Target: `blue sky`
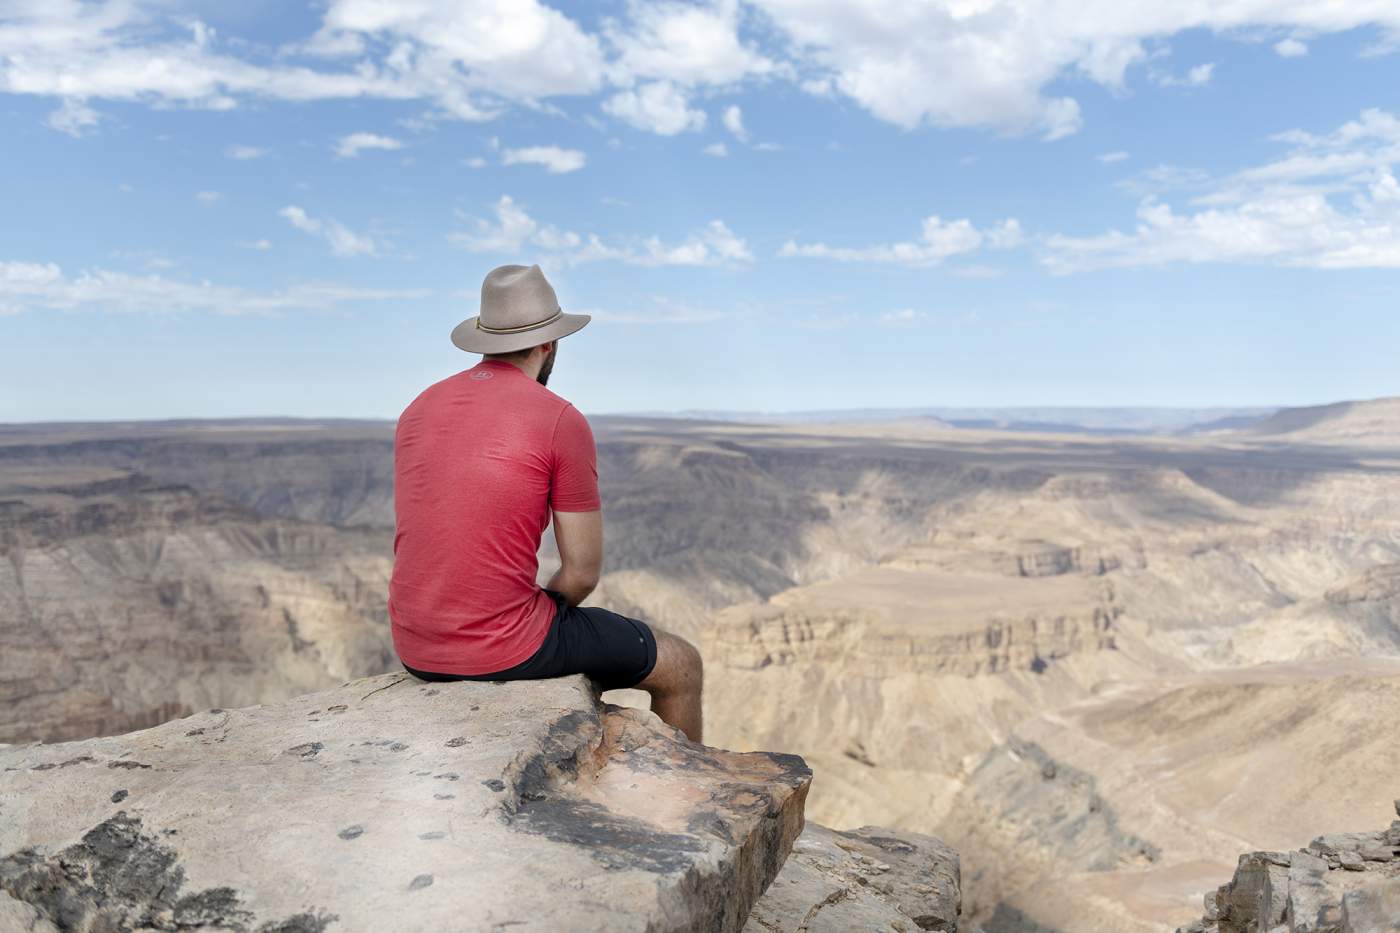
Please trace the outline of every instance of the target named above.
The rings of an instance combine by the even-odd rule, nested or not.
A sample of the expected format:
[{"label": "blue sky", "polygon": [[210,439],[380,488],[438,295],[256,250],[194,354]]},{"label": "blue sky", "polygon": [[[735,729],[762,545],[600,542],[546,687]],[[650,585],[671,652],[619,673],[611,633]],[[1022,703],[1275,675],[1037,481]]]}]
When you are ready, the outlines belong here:
[{"label": "blue sky", "polygon": [[551,386],[589,413],[688,408],[762,410],[976,405],[1273,405],[1400,393],[1400,7],[1368,0],[1319,4],[1223,0],[1202,11],[1137,0],[782,0],[544,4],[523,0],[333,0],[316,4],[12,1],[0,5],[0,421],[274,415],[392,417],[424,386],[476,362],[447,341],[452,325],[474,313],[481,277],[498,263],[540,262],[568,310],[594,313],[594,323],[564,342]]}]

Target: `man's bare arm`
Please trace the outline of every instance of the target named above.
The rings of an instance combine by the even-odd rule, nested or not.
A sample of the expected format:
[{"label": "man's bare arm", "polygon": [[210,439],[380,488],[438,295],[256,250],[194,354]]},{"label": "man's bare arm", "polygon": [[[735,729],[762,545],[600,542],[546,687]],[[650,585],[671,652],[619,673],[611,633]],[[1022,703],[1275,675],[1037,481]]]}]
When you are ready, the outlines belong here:
[{"label": "man's bare arm", "polygon": [[563,593],[571,606],[577,606],[594,590],[600,578],[603,554],[603,527],[601,509],[587,512],[553,512],[554,533],[562,565],[548,583],[547,588]]}]

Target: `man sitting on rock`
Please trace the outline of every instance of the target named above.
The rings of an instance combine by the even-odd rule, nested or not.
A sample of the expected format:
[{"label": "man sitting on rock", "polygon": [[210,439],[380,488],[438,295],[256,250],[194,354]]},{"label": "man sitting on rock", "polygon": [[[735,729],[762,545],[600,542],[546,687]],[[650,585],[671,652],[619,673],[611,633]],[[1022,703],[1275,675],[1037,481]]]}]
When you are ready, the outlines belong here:
[{"label": "man sitting on rock", "polygon": [[[586,419],[570,403],[545,388],[556,357],[558,340],[588,324],[589,315],[564,313],[539,266],[506,265],[492,270],[484,279],[479,316],[463,321],[451,334],[459,349],[485,355],[479,364],[426,388],[400,415],[395,436],[395,558],[388,599],[394,647],[406,670],[424,680],[516,680],[586,673],[606,689],[637,687],[650,693],[654,712],[694,740],[701,741],[702,660],[694,647],[681,638],[606,609],[579,606],[598,583],[604,550],[594,439]],[[544,588],[537,584],[539,544],[552,515],[561,566]]]}]

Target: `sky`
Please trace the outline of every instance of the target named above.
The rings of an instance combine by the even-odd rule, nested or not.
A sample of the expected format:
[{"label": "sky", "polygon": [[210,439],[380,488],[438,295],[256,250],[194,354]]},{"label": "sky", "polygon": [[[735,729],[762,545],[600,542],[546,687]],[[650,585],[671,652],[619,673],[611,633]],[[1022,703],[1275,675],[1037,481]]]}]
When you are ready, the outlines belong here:
[{"label": "sky", "polygon": [[241,0],[0,0],[0,422],[262,416],[393,418],[426,386],[478,362],[449,343],[451,327],[477,313],[481,279],[497,264],[540,263],[566,311],[593,315],[590,325],[562,341],[550,387],[588,413],[697,409],[759,411],[922,406],[1286,406],[1400,394],[1400,8],[1393,0],[1235,0],[1171,5],[1152,0],[645,0],[548,4],[534,0]]}]

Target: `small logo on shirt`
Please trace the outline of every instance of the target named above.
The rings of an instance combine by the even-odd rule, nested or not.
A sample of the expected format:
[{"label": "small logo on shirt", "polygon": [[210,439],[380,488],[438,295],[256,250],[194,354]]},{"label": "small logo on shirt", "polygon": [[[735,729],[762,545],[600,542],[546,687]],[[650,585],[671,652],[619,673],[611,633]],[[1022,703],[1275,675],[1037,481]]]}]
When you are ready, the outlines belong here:
[{"label": "small logo on shirt", "polygon": [[477,380],[485,380],[493,378],[494,374],[489,370],[479,370],[471,373],[471,378]]}]

